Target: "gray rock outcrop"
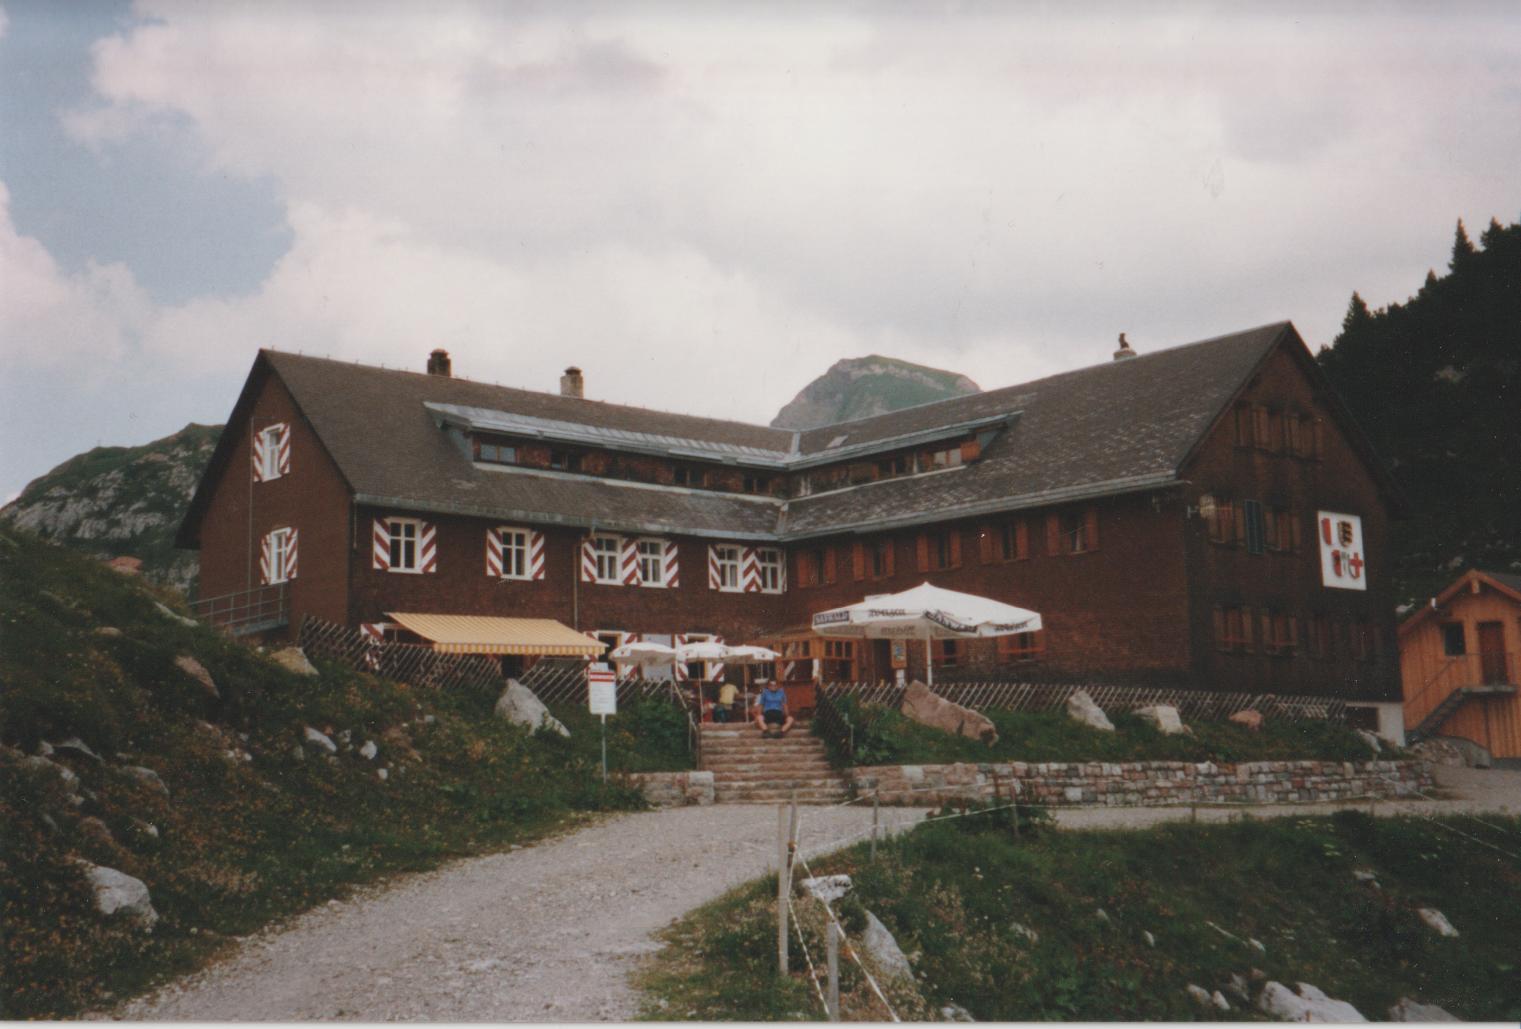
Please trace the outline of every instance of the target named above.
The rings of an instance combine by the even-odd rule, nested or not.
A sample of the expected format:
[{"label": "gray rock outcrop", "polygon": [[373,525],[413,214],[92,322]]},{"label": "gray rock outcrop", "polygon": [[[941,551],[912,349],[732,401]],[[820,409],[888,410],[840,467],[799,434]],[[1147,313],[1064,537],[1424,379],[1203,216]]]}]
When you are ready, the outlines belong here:
[{"label": "gray rock outcrop", "polygon": [[1257,1004],[1258,1010],[1277,1020],[1311,1023],[1355,1023],[1368,1021],[1350,1003],[1330,998],[1315,986],[1302,982],[1297,984],[1297,993],[1277,981],[1269,981],[1264,986]]},{"label": "gray rock outcrop", "polygon": [[292,646],[282,649],[271,655],[271,660],[295,674],[307,677],[314,677],[320,674],[311,663],[301,648]]},{"label": "gray rock outcrop", "polygon": [[890,931],[873,913],[866,912],[867,925],[862,938],[862,946],[886,976],[911,980],[913,976],[912,966]]},{"label": "gray rock outcrop", "polygon": [[336,754],[338,748],[332,739],[322,732],[307,725],[303,731],[305,741],[314,745],[328,754]]},{"label": "gray rock outcrop", "polygon": [[1421,1003],[1410,997],[1403,997],[1388,1010],[1388,1020],[1392,1022],[1456,1022],[1462,1021],[1439,1006]]},{"label": "gray rock outcrop", "polygon": [[494,709],[495,715],[534,731],[544,726],[566,737],[570,735],[568,729],[550,714],[547,708],[532,691],[515,679],[509,679],[507,687],[498,699]]},{"label": "gray rock outcrop", "polygon": [[125,766],[122,770],[127,774],[150,788],[166,796],[170,795],[169,790],[159,775],[154,770],[141,766]]},{"label": "gray rock outcrop", "polygon": [[1454,938],[1460,935],[1458,931],[1440,910],[1428,907],[1418,908],[1417,914],[1423,923],[1443,937]]},{"label": "gray rock outcrop", "polygon": [[1134,714],[1151,724],[1165,735],[1171,735],[1188,733],[1189,729],[1182,721],[1177,708],[1171,705],[1150,705],[1136,710]]},{"label": "gray rock outcrop", "polygon": [[174,665],[198,683],[207,694],[213,698],[219,698],[220,694],[217,686],[207,669],[194,657],[190,655],[180,655],[175,658]]},{"label": "gray rock outcrop", "polygon": [[955,703],[932,692],[926,684],[916,680],[908,685],[904,692],[900,710],[905,717],[925,725],[953,734],[979,740],[989,745],[997,742],[998,734],[993,724],[985,715]]},{"label": "gray rock outcrop", "polygon": [[852,884],[851,878],[847,873],[801,879],[799,884],[805,891],[818,900],[828,903],[832,903],[844,897],[850,891]]},{"label": "gray rock outcrop", "polygon": [[1095,702],[1086,690],[1079,690],[1067,700],[1066,710],[1069,717],[1098,730],[1113,732],[1115,727],[1103,710]]},{"label": "gray rock outcrop", "polygon": [[114,869],[81,861],[79,862],[95,892],[95,905],[100,913],[109,916],[121,911],[144,929],[151,930],[159,917],[152,905],[148,887],[140,880]]}]

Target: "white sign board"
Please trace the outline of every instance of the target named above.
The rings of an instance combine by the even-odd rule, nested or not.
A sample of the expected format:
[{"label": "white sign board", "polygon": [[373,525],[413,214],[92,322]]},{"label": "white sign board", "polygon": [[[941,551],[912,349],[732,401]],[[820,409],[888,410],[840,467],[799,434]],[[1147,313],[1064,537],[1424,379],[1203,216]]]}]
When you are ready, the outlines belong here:
[{"label": "white sign board", "polygon": [[1367,587],[1367,569],[1360,516],[1326,511],[1317,511],[1317,529],[1324,587],[1365,591]]},{"label": "white sign board", "polygon": [[596,715],[616,715],[616,677],[611,668],[604,664],[592,664],[588,670],[589,702],[590,713]]}]

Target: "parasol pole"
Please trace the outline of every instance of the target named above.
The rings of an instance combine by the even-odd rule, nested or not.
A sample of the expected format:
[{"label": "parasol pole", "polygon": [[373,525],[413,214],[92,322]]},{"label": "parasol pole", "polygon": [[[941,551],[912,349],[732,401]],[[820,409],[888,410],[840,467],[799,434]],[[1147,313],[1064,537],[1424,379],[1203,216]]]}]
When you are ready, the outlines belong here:
[{"label": "parasol pole", "polygon": [[931,631],[927,626],[925,632],[926,684],[929,688],[933,689],[933,667],[931,637]]}]

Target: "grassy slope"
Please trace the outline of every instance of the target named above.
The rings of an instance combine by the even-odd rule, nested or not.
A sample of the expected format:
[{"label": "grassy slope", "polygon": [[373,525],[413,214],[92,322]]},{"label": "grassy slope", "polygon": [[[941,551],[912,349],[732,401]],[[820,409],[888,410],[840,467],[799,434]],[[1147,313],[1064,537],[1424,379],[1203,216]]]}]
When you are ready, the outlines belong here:
[{"label": "grassy slope", "polygon": [[[76,734],[105,759],[103,765],[57,752],[83,781],[83,806],[73,805],[54,773],[24,767],[13,749],[0,750],[0,895],[3,899],[3,976],[0,1017],[63,1016],[197,964],[225,937],[244,934],[274,918],[307,908],[351,884],[545,833],[579,812],[638,803],[629,789],[602,787],[595,771],[596,738],[531,736],[490,716],[493,697],[433,694],[326,665],[316,680],[298,677],[207,629],[179,625],[154,609],[151,589],[59,548],[0,529],[0,726],[4,744],[31,752],[41,738],[57,742]],[[78,857],[121,870],[146,882],[161,920],[151,936],[99,915],[72,859]],[[306,724],[351,737],[333,759],[294,756]],[[181,654],[191,654],[209,670],[221,692],[214,699],[172,663]],[[169,787],[167,799],[122,772],[127,764],[151,767]],[[381,748],[373,763],[355,751],[368,738]],[[98,635],[101,625],[121,629],[120,638]]]},{"label": "grassy slope", "polygon": [[[872,866],[861,847],[812,863],[815,874],[851,873],[857,886],[839,910],[853,936],[864,908],[882,918],[914,961],[928,1006],[960,1002],[979,1020],[1174,1020],[1242,1018],[1245,1010],[1222,1016],[1197,1012],[1183,990],[1190,982],[1214,990],[1255,968],[1281,983],[1311,982],[1377,1021],[1403,995],[1439,1005],[1465,1020],[1513,1021],[1521,1017],[1521,979],[1515,942],[1521,938],[1521,859],[1506,857],[1416,819],[1374,819],[1362,814],[1204,826],[1177,825],[1144,832],[1043,831],[1013,842],[1003,812],[919,828],[901,842],[885,846]],[[794,959],[802,974],[775,984],[774,880],[743,887],[690,915],[667,932],[668,945],[644,975],[649,1016],[719,1020],[821,1017],[802,959]],[[1521,841],[1521,819],[1447,820],[1463,830],[1515,853]],[[841,958],[846,1012],[855,1019],[885,1018],[851,964]],[[1444,940],[1419,922],[1415,908],[1438,906],[1460,930],[1460,938]],[[823,940],[816,918],[803,914],[816,961]],[[1352,869],[1375,869],[1379,886],[1356,882]],[[1018,922],[1039,934],[1034,944],[1013,927]],[[1206,924],[1210,920],[1241,939],[1231,940]],[[1244,942],[1252,937],[1267,947],[1261,954]]]},{"label": "grassy slope", "polygon": [[[1183,761],[1247,761],[1291,759],[1366,760],[1373,756],[1366,744],[1347,727],[1323,722],[1267,722],[1259,733],[1226,722],[1200,722],[1192,725],[1193,734],[1168,736],[1131,713],[1113,715],[1116,732],[1103,732],[1076,722],[1061,711],[1028,713],[988,712],[1000,735],[993,747],[918,724],[894,711],[885,711],[857,735],[856,765],[899,763],[914,764],[1003,761],[1045,762],[1178,760]],[[852,721],[861,724],[860,714],[852,711]]]}]

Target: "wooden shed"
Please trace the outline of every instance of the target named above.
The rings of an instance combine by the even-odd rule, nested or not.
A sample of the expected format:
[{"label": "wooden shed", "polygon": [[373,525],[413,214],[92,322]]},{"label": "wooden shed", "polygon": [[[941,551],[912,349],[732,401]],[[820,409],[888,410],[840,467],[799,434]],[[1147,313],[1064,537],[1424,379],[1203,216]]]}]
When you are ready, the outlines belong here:
[{"label": "wooden shed", "polygon": [[1405,721],[1411,741],[1438,735],[1463,737],[1487,748],[1496,760],[1521,760],[1521,693],[1518,689],[1518,657],[1521,653],[1521,576],[1472,569],[1423,607],[1406,618],[1399,628],[1399,646],[1404,696]]}]

